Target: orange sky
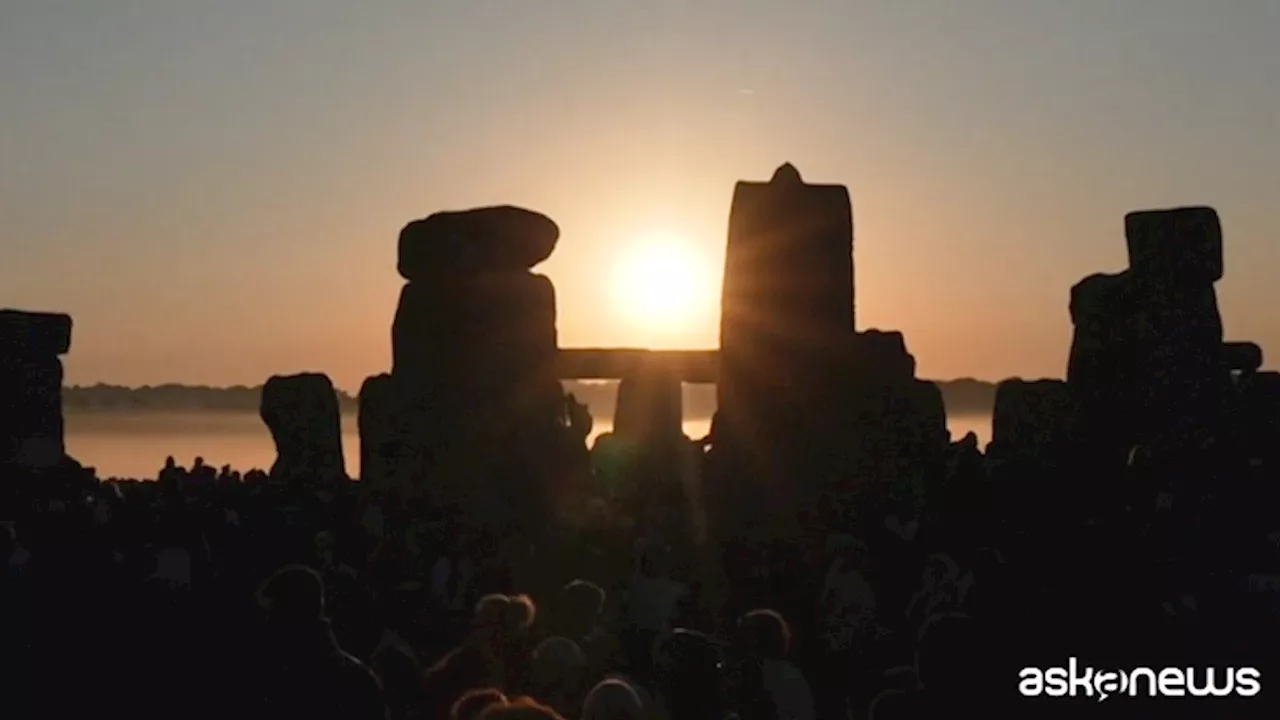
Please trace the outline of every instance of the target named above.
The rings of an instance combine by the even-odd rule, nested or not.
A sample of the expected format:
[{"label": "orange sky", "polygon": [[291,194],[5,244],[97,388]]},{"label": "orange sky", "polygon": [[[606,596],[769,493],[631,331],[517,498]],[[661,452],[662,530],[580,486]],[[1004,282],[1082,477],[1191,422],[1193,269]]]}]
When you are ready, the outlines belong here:
[{"label": "orange sky", "polygon": [[[272,373],[324,370],[347,390],[390,365],[390,323],[401,282],[395,271],[396,234],[405,222],[441,209],[514,202],[549,213],[563,228],[559,248],[542,268],[557,285],[561,346],[713,347],[716,340],[719,280],[731,192],[737,179],[767,179],[776,165],[791,160],[810,181],[847,183],[854,201],[859,326],[902,329],[925,377],[1061,376],[1071,335],[1066,305],[1070,285],[1088,273],[1125,267],[1122,215],[1133,208],[1214,203],[1224,218],[1227,272],[1218,292],[1229,336],[1280,350],[1273,211],[1280,186],[1280,54],[1273,43],[1280,3],[1238,3],[1211,12],[1188,0],[1166,0],[1160,13],[1106,3],[1030,8],[982,1],[960,14],[952,2],[724,9],[655,0],[641,9],[583,2],[555,16],[520,5],[429,4],[372,10],[333,0],[314,0],[304,13],[284,12],[287,2],[195,8],[138,0],[123,5],[35,3],[0,11],[0,96],[9,100],[0,134],[0,284],[2,305],[71,312],[76,321],[69,382],[259,384]],[[654,232],[684,238],[703,269],[699,298],[677,331],[661,333],[621,312],[608,286],[632,244]]]}]

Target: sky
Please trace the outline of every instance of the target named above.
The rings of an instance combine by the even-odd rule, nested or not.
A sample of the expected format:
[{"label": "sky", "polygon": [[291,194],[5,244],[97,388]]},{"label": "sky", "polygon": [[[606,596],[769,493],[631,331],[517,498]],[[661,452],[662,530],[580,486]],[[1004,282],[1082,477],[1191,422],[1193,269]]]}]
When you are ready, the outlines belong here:
[{"label": "sky", "polygon": [[[537,269],[555,281],[561,347],[716,347],[720,277],[732,190],[737,179],[767,179],[782,162],[793,162],[808,181],[846,184],[854,201],[858,326],[902,330],[924,378],[1062,377],[1070,340],[1068,289],[1085,275],[1126,267],[1122,217],[1129,209],[1212,204],[1223,217],[1227,272],[1217,288],[1228,336],[1280,354],[1279,253],[1271,210],[1280,200],[1280,3],[1273,0],[750,0],[369,0],[111,0],[1,0],[0,19],[0,306],[70,312],[76,321],[67,382],[259,384],[270,374],[322,370],[347,389],[390,366],[390,323],[403,281],[395,272],[397,231],[408,221],[441,210],[511,202],[546,212],[563,230],[555,255]],[[692,306],[666,326],[636,322],[613,297],[618,268],[650,237],[682,242],[700,279]]]}]

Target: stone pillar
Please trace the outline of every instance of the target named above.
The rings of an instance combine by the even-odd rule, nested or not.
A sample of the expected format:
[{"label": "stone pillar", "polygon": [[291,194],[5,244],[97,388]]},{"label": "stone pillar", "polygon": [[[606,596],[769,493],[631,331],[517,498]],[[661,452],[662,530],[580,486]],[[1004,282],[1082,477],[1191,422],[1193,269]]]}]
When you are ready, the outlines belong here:
[{"label": "stone pillar", "polygon": [[730,218],[723,285],[716,426],[713,452],[723,457],[713,465],[733,480],[735,493],[742,493],[744,507],[754,505],[759,513],[776,514],[789,493],[795,466],[814,432],[829,425],[830,382],[848,351],[854,329],[853,222],[848,189],[839,185],[806,185],[792,165],[782,165],[768,183],[739,182],[735,189]]},{"label": "stone pillar", "polygon": [[1064,440],[1064,431],[1072,413],[1071,396],[1065,381],[1046,379],[1030,381],[1014,378],[1002,382],[997,386],[992,423],[992,444],[1002,456],[1033,460],[1041,460]]},{"label": "stone pillar", "polygon": [[1124,218],[1132,282],[1135,287],[1139,313],[1136,328],[1141,360],[1139,371],[1144,381],[1139,425],[1153,435],[1166,435],[1176,445],[1214,432],[1219,425],[1229,374],[1221,372],[1224,331],[1213,285],[1223,277],[1222,232],[1217,212],[1205,206],[1172,209],[1131,212]]},{"label": "stone pillar", "polygon": [[273,376],[264,384],[259,412],[275,441],[278,457],[271,470],[272,478],[282,482],[322,483],[346,477],[342,440],[341,417],[337,395],[330,379],[325,374],[306,373],[288,376]]},{"label": "stone pillar", "polygon": [[520,208],[505,206],[435,214],[407,225],[400,234],[398,270],[408,283],[403,287],[392,330],[393,352],[392,376],[407,405],[402,455],[419,481],[429,483],[442,503],[474,508],[474,514],[498,522],[511,513],[534,512],[543,500],[537,496],[553,478],[564,429],[564,394],[554,369],[557,350],[555,292],[550,280],[529,270],[550,255],[558,238],[559,228],[547,216]]},{"label": "stone pillar", "polygon": [[1223,344],[1223,327],[1213,286],[1223,275],[1222,232],[1216,211],[1206,206],[1130,212],[1124,220],[1130,267],[1122,273],[1090,275],[1071,289],[1071,313],[1074,329],[1067,381],[1079,405],[1074,425],[1076,438],[1105,458],[1123,457],[1133,445],[1156,443],[1170,447],[1195,445],[1221,425],[1223,407],[1230,385],[1230,364],[1250,364]]},{"label": "stone pillar", "polygon": [[765,422],[779,403],[788,404],[803,390],[799,385],[830,363],[833,348],[847,342],[854,330],[853,225],[851,204],[847,188],[837,185],[812,185],[804,183],[792,165],[781,166],[768,183],[739,182],[735,189],[730,218],[723,286],[720,331],[720,372],[716,400],[727,428],[746,422]]},{"label": "stone pillar", "polygon": [[381,374],[367,378],[361,387],[358,400],[358,429],[360,440],[360,481],[374,488],[383,488],[391,482],[401,452],[399,440],[395,431],[396,411],[394,382],[389,374]]},{"label": "stone pillar", "polygon": [[682,383],[678,376],[658,362],[645,362],[621,379],[618,386],[613,428],[613,434],[621,439],[642,444],[670,442],[673,438],[684,439],[683,428],[683,406]]},{"label": "stone pillar", "polygon": [[62,403],[63,368],[59,357],[70,350],[72,320],[68,315],[0,309],[0,465],[15,465],[20,468],[34,470],[58,466],[66,460]]},{"label": "stone pillar", "polygon": [[853,491],[862,479],[878,484],[901,481],[907,467],[942,465],[947,442],[945,412],[937,386],[915,380],[915,362],[899,332],[855,332],[855,316],[852,207],[845,186],[804,184],[793,166],[783,165],[768,183],[738,183],[729,224],[722,306],[718,409],[709,465],[719,476],[708,483],[732,481],[732,489],[708,489],[712,494],[731,495],[761,522],[794,516],[813,508],[822,496]]}]

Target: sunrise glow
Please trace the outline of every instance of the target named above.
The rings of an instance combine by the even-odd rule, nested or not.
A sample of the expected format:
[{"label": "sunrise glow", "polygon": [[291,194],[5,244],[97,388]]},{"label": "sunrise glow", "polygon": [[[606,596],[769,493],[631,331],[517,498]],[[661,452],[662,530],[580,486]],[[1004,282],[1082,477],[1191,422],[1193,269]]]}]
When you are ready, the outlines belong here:
[{"label": "sunrise glow", "polygon": [[685,329],[696,314],[709,278],[703,264],[688,241],[676,235],[665,233],[654,233],[640,237],[621,254],[614,269],[611,287],[614,301],[620,313],[639,328],[648,331],[679,331]]}]

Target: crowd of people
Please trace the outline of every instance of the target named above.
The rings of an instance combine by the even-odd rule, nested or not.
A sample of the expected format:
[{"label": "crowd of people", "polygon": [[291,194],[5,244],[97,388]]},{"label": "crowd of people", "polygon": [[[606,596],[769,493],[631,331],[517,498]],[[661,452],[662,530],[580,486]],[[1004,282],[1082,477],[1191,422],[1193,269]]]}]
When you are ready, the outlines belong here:
[{"label": "crowd of people", "polygon": [[[925,718],[1005,708],[1051,717],[1097,714],[1097,697],[1024,699],[1019,693],[1019,667],[1065,667],[1069,655],[1096,667],[1257,667],[1266,681],[1280,583],[1271,581],[1280,543],[1258,501],[1267,493],[1262,470],[1228,466],[1190,482],[1191,469],[1155,472],[1137,461],[1114,477],[1070,484],[1069,469],[1026,468],[969,438],[951,445],[946,474],[924,492],[876,498],[831,512],[805,537],[732,541],[682,529],[692,515],[632,507],[638,495],[678,504],[671,492],[588,498],[535,534],[481,527],[391,492],[376,492],[357,483],[278,485],[266,474],[168,462],[155,481],[102,480],[86,469],[0,481],[0,645],[6,717],[267,718],[370,720],[577,718],[582,720],[695,719]],[[1260,697],[1195,698],[1160,713],[1212,717],[1269,707],[1265,690]],[[1143,692],[1106,702],[1127,718],[1141,713]]]}]

